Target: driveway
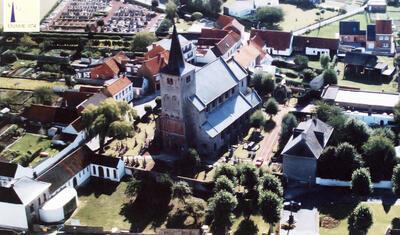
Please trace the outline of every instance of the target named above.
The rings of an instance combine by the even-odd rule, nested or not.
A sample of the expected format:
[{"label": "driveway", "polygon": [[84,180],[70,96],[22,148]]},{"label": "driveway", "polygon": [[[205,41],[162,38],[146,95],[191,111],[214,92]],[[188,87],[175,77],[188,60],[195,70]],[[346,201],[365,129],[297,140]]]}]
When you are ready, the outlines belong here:
[{"label": "driveway", "polygon": [[270,161],[273,154],[273,150],[277,143],[278,144],[279,139],[282,121],[283,117],[289,112],[291,106],[287,106],[281,105],[279,107],[280,111],[278,113],[273,119],[276,125],[275,126],[264,138],[261,142],[260,144],[260,148],[257,152],[256,157],[253,159],[255,160],[261,157],[264,161],[263,165],[264,164],[269,164]]},{"label": "driveway", "polygon": [[[293,213],[294,218],[295,222],[295,228],[290,230],[285,230],[281,228],[280,233],[280,235],[318,235],[319,233],[319,214],[318,209],[314,208],[310,210],[308,209],[301,209],[298,211]],[[290,212],[291,211],[285,210],[282,213],[281,225],[282,224],[286,224],[289,218]]]}]

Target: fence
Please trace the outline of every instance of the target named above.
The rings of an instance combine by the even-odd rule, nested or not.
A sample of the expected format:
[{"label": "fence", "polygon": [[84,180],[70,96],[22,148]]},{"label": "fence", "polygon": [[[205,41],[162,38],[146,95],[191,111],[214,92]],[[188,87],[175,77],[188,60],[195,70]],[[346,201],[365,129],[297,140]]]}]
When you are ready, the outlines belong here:
[{"label": "fence", "polygon": [[[333,179],[325,179],[317,177],[316,180],[316,184],[324,186],[341,187],[350,187],[351,185],[351,181],[344,181]],[[377,183],[373,183],[373,187],[375,188],[384,189],[391,189],[392,187],[392,182],[390,181],[381,181]]]}]

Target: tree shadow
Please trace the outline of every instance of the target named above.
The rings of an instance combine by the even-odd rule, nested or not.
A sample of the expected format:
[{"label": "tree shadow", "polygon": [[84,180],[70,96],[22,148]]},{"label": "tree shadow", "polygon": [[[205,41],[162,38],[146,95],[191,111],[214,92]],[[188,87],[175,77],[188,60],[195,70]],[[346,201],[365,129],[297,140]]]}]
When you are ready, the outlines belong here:
[{"label": "tree shadow", "polygon": [[88,196],[92,194],[97,198],[101,196],[102,195],[107,195],[109,196],[113,194],[116,190],[119,184],[119,182],[115,182],[108,180],[102,179],[95,177],[91,177],[84,187],[78,189],[78,196]]},{"label": "tree shadow", "polygon": [[253,220],[249,219],[245,219],[241,221],[237,229],[234,233],[234,235],[249,235],[258,234],[259,230],[258,226],[255,224]]},{"label": "tree shadow", "polygon": [[276,124],[274,120],[270,119],[268,120],[267,120],[264,126],[264,130],[267,132],[269,132],[273,130],[276,126]]},{"label": "tree shadow", "polygon": [[358,205],[360,203],[357,201],[349,203],[333,203],[322,205],[318,208],[319,212],[323,214],[327,215],[335,219],[340,220],[346,219],[353,211]]}]

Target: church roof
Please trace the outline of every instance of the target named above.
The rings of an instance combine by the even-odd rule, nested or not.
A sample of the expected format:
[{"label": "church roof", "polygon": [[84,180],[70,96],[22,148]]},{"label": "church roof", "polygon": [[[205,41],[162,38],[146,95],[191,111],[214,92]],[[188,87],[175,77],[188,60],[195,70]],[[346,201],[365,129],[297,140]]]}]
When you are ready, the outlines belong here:
[{"label": "church roof", "polygon": [[178,76],[182,74],[185,68],[185,62],[182,51],[179,39],[176,28],[175,24],[173,30],[173,31],[171,39],[171,44],[168,65],[163,68],[162,68],[161,72],[167,74],[174,75]]}]

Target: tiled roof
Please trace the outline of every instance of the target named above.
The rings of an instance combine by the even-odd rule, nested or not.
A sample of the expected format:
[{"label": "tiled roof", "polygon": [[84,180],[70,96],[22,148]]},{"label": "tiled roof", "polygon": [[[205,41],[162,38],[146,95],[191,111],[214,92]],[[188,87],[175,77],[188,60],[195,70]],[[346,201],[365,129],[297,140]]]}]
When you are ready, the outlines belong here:
[{"label": "tiled roof", "polygon": [[375,28],[376,34],[392,34],[392,20],[376,20],[375,25],[376,23],[376,30]]},{"label": "tiled roof", "polygon": [[29,120],[35,121],[43,123],[56,123],[61,124],[68,125],[72,122],[79,116],[76,110],[74,109],[68,109],[59,107],[40,105],[36,105],[34,104],[29,107],[25,108],[21,116],[26,118]]},{"label": "tiled roof", "polygon": [[117,79],[110,84],[105,86],[106,93],[110,95],[111,96],[113,96],[118,93],[122,90],[128,86],[132,84],[132,82],[126,77],[122,77]]},{"label": "tiled roof", "polygon": [[117,63],[122,64],[123,61],[129,60],[129,59],[123,51],[119,51],[118,53],[113,56],[114,59]]},{"label": "tiled roof", "polygon": [[90,164],[90,158],[92,153],[86,146],[82,146],[67,156],[51,168],[38,177],[37,180],[45,182],[51,183],[50,190],[52,193],[58,189],[67,182],[73,177]]},{"label": "tiled roof", "polygon": [[165,51],[166,51],[162,46],[153,44],[152,50],[151,48],[148,52],[147,51],[144,55],[144,59],[147,60],[153,58],[157,56],[161,53]]},{"label": "tiled roof", "polygon": [[276,50],[285,50],[291,47],[292,34],[291,32],[287,32],[271,30],[266,30],[252,29],[251,31],[251,35],[249,36],[253,37],[257,35],[257,34],[263,39],[266,44],[267,47],[273,48]]},{"label": "tiled roof", "polygon": [[212,49],[216,56],[221,56],[225,54],[227,52],[236,44],[240,41],[240,35],[233,31],[230,31],[224,38],[217,43],[216,44],[214,48]]},{"label": "tiled roof", "polygon": [[338,50],[339,44],[339,39],[322,38],[318,37],[298,36],[294,36],[293,39],[293,47],[299,49],[299,50],[303,50],[307,47],[314,48],[321,48],[333,50]]},{"label": "tiled roof", "polygon": [[200,37],[198,39],[198,43],[199,45],[212,46],[214,45],[224,38],[229,32],[228,30],[214,29],[202,28]]},{"label": "tiled roof", "polygon": [[64,102],[67,106],[68,107],[75,107],[77,106],[87,99],[92,95],[92,93],[86,92],[68,91],[64,91],[61,95],[61,96],[63,99],[63,104]]},{"label": "tiled roof", "polygon": [[91,156],[91,163],[93,164],[100,165],[108,167],[117,168],[118,164],[119,163],[120,159],[115,157],[106,156],[98,154],[94,154],[92,155]]},{"label": "tiled roof", "polygon": [[259,57],[261,57],[260,58],[265,56],[265,53],[261,51],[256,47],[252,44],[251,43],[249,44],[244,46],[240,48],[234,57],[237,62],[243,67],[246,68],[248,68],[251,63]]},{"label": "tiled roof", "polygon": [[[144,73],[145,73],[150,76],[154,76],[157,75],[164,66],[167,65],[169,56],[169,52],[164,50],[164,51],[157,55],[143,62],[142,67],[138,70],[139,74],[141,69],[143,74]],[[144,70],[148,71],[146,72],[142,71]]]},{"label": "tiled roof", "polygon": [[117,62],[113,57],[109,57],[104,60],[103,64],[102,64],[91,69],[91,78],[95,79],[99,78],[100,79],[109,79],[117,75],[120,71],[120,69]]},{"label": "tiled roof", "polygon": [[216,23],[217,26],[222,29],[223,28],[231,24],[234,19],[233,17],[225,15],[220,15],[217,20]]},{"label": "tiled roof", "polygon": [[230,31],[232,30],[240,35],[242,32],[240,31],[244,29],[244,26],[241,24],[233,17],[225,15],[220,15],[217,20],[216,23],[216,25],[218,28]]},{"label": "tiled roof", "polygon": [[293,134],[288,142],[284,148],[281,154],[293,156],[308,157],[312,157],[318,159],[327,144],[330,137],[334,128],[318,119],[314,118],[307,121],[300,123],[297,128],[293,129]]}]

